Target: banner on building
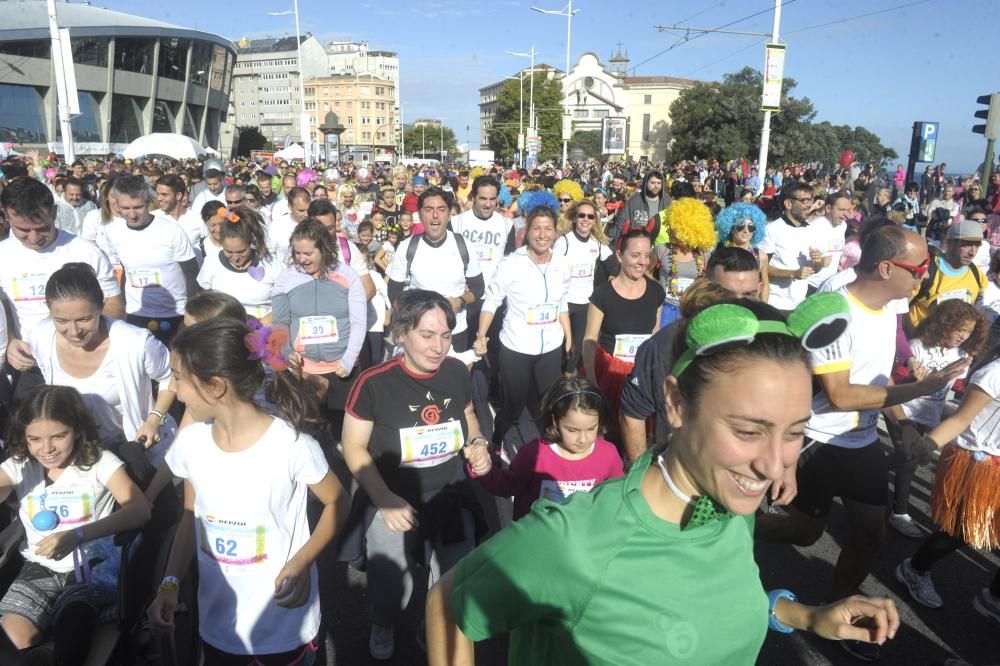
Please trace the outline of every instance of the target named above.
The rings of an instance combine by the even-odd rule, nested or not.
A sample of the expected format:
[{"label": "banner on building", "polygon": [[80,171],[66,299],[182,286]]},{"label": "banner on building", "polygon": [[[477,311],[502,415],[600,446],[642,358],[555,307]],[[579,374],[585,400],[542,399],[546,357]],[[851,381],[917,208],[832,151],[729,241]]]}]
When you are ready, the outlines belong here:
[{"label": "banner on building", "polygon": [[623,117],[606,117],[602,119],[602,153],[606,155],[625,155],[627,122],[627,118]]},{"label": "banner on building", "polygon": [[783,78],[783,72],[786,44],[769,43],[766,47],[765,56],[765,63],[763,75],[762,110],[775,112],[780,111],[780,107]]}]

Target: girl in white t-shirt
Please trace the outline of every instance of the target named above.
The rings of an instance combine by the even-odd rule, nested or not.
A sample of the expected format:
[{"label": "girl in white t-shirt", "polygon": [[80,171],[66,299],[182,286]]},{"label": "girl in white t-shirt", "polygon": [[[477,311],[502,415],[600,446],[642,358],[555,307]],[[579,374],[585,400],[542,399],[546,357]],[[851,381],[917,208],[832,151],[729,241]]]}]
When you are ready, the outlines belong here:
[{"label": "girl in white t-shirt", "polygon": [[[288,331],[264,329],[255,330],[231,318],[217,317],[183,329],[172,344],[172,369],[178,394],[195,422],[181,430],[165,460],[174,474],[184,480],[185,511],[173,543],[164,578],[148,614],[154,631],[167,634],[172,630],[179,581],[196,553],[199,576],[198,587],[199,625],[206,663],[299,664],[314,653],[321,618],[315,561],[346,516],[348,500],[316,441],[304,431],[315,426],[318,408],[287,369],[287,360],[280,356]],[[283,419],[269,416],[254,403],[254,395],[265,379],[264,362],[277,371],[269,393]],[[312,492],[325,507],[311,535],[306,515],[307,490]]]},{"label": "girl in white t-shirt", "polygon": [[[996,427],[1000,418],[1000,347],[995,347],[986,355],[985,363],[971,373],[966,393],[956,412],[944,420],[916,445],[926,451],[942,448],[931,499],[931,514],[939,530],[927,538],[912,558],[905,559],[896,568],[896,578],[905,585],[913,598],[924,606],[939,608],[944,604],[931,579],[931,567],[965,544],[984,551],[1000,548],[1000,430]],[[1000,570],[989,586],[981,590],[973,600],[973,606],[981,615],[1000,621]]]},{"label": "girl in white t-shirt", "polygon": [[[974,357],[983,349],[987,335],[986,319],[972,305],[953,299],[941,303],[921,323],[916,332],[918,336],[909,342],[913,355],[906,367],[916,369],[910,373],[919,381],[928,373],[942,369],[954,362],[967,357]],[[895,447],[893,510],[890,516],[890,525],[906,536],[917,538],[925,535],[909,515],[909,499],[912,480],[921,461],[913,455],[912,449],[903,443],[902,427],[911,427],[922,435],[936,426],[941,420],[948,393],[955,382],[953,381],[933,394],[917,398],[887,411],[898,418],[897,427],[888,429]],[[905,381],[903,376],[894,372],[894,381]]]},{"label": "girl in white t-shirt", "polygon": [[[102,449],[95,422],[77,390],[66,386],[44,386],[27,398],[16,411],[5,450],[9,457],[0,466],[0,502],[14,490],[19,501],[19,517],[27,533],[20,552],[24,562],[17,577],[0,601],[0,624],[15,646],[22,650],[38,644],[52,627],[58,608],[60,618],[71,614],[76,625],[94,623],[98,611],[115,603],[116,564],[108,562],[91,570],[91,560],[115,558],[117,551],[105,537],[140,526],[150,518],[150,505],[127,474],[120,459]],[[90,630],[74,631],[72,645],[56,645],[63,663],[82,663],[89,649]]]},{"label": "girl in white t-shirt", "polygon": [[207,253],[197,278],[198,283],[203,289],[220,291],[232,295],[240,301],[249,315],[266,324],[271,322],[271,299],[274,282],[280,270],[268,248],[267,236],[263,221],[259,214],[248,207],[241,206],[228,214],[226,223],[219,226],[219,241],[222,249],[215,253]]}]

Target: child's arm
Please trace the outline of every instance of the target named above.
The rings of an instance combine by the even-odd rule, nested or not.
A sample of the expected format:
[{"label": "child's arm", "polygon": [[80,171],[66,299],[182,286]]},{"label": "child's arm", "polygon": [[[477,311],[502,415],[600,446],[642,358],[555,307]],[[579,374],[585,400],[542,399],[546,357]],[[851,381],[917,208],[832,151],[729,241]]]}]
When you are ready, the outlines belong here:
[{"label": "child's arm", "polygon": [[384,246],[380,247],[375,256],[374,261],[383,271],[383,272],[388,270],[389,260],[388,262],[386,251]]},{"label": "child's arm", "polygon": [[114,534],[139,527],[149,520],[151,513],[149,502],[128,476],[123,465],[111,475],[106,486],[120,506],[108,516],[73,530],[64,530],[48,536],[39,541],[35,551],[37,555],[53,559],[61,559],[71,553],[80,544]]},{"label": "child's arm", "polygon": [[14,484],[12,480],[4,470],[0,469],[0,503],[7,499],[7,498],[14,489]]},{"label": "child's arm", "polygon": [[[471,476],[477,480],[488,491],[498,497],[512,497],[522,494],[530,485],[534,477],[534,462],[537,458],[537,443],[531,443],[519,450],[512,461],[509,469],[502,469],[497,460],[490,456],[491,467],[483,474],[478,476],[470,465],[468,468]],[[471,452],[465,456],[471,462]],[[468,450],[476,447],[467,447]]]},{"label": "child's arm", "polygon": [[328,471],[320,482],[309,486],[314,495],[323,503],[324,509],[309,539],[284,565],[275,580],[275,598],[277,605],[287,608],[294,608],[302,605],[310,599],[310,567],[325,547],[331,543],[334,537],[346,520],[349,511],[350,499],[337,478],[332,472]]},{"label": "child's arm", "polygon": [[[163,577],[174,577],[179,581],[187,569],[194,555],[195,545],[195,532],[194,515],[195,491],[189,481],[184,480],[184,511],[173,540],[167,565]],[[148,610],[148,615],[153,632],[159,634],[168,634],[174,630],[174,611],[177,605],[178,590],[175,585],[169,587],[165,584],[160,586],[156,596]]]}]

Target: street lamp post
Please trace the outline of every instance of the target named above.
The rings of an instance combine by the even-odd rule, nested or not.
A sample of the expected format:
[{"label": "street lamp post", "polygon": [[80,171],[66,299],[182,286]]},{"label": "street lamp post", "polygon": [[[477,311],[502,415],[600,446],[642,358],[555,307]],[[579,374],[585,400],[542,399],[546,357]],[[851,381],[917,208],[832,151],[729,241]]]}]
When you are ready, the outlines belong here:
[{"label": "street lamp post", "polygon": [[439,137],[440,161],[443,165],[445,161],[445,151],[443,143],[443,123],[444,117],[439,120]]},{"label": "street lamp post", "polygon": [[504,78],[512,80],[516,78],[519,80],[519,130],[518,135],[517,158],[518,163],[521,163],[521,155],[523,151],[523,75],[524,71],[522,67],[518,77],[506,77]]},{"label": "street lamp post", "polygon": [[[572,18],[574,14],[579,12],[579,10],[573,10],[573,0],[568,0],[568,5],[562,10],[546,10],[532,6],[531,9],[539,13],[552,15],[567,16],[566,66],[564,77],[568,77],[570,69],[571,33]],[[569,112],[569,107],[568,92],[563,85],[563,108],[564,112],[563,117],[563,152],[562,161],[563,167],[565,170],[568,160],[568,153],[569,129],[566,125],[568,120]]]},{"label": "street lamp post", "polygon": [[306,112],[304,86],[305,77],[301,46],[301,38],[298,5],[298,0],[293,0],[293,9],[280,12],[266,12],[272,16],[282,16],[290,13],[294,14],[296,35],[296,44],[300,82],[299,89],[300,112],[299,116],[300,130],[300,138],[304,150],[306,167],[310,164],[311,145],[309,127],[309,116]]},{"label": "street lamp post", "polygon": [[[538,53],[533,45],[528,52],[519,52],[505,51],[507,54],[519,57],[525,57],[530,58],[530,70],[531,77],[529,86],[530,90],[528,129],[533,136],[536,130],[533,96],[535,68],[535,57]],[[519,151],[523,152],[526,148],[526,141],[521,127],[519,137]],[[520,73],[522,80],[521,96],[522,94],[521,104],[523,112],[523,68]],[[520,162],[524,163],[523,158]]]}]

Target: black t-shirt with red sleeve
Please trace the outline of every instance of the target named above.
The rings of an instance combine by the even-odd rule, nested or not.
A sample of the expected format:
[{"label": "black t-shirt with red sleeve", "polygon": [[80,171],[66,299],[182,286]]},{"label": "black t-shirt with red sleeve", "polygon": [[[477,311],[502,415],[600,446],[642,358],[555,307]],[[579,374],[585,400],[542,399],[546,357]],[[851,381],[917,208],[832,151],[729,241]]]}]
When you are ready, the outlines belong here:
[{"label": "black t-shirt with red sleeve", "polygon": [[590,300],[604,314],[598,341],[601,347],[610,354],[614,353],[616,335],[651,334],[657,322],[657,311],[665,299],[665,291],[659,283],[645,276],[646,288],[642,296],[636,299],[626,299],[617,293],[610,281],[595,288]]},{"label": "black t-shirt with red sleeve", "polygon": [[471,385],[469,373],[465,365],[456,359],[448,357],[435,373],[427,375],[416,374],[406,368],[402,358],[396,358],[362,372],[352,388],[345,407],[346,412],[357,418],[374,423],[368,450],[378,470],[389,489],[417,508],[446,486],[466,478],[461,448],[469,435],[464,411],[471,400]]}]

